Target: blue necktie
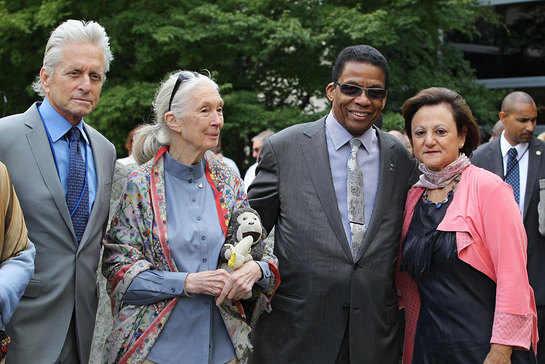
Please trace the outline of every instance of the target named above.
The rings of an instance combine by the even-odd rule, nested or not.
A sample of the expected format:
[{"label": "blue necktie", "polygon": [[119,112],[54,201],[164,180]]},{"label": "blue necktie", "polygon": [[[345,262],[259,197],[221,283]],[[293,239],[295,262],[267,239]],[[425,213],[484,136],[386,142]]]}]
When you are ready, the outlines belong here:
[{"label": "blue necktie", "polygon": [[69,171],[68,185],[66,197],[67,206],[71,215],[73,226],[78,244],[79,244],[86,226],[89,215],[89,192],[86,177],[86,165],[82,155],[80,144],[81,133],[77,127],[72,127],[68,132],[70,152]]},{"label": "blue necktie", "polygon": [[520,185],[519,171],[519,167],[517,157],[517,149],[513,147],[509,149],[508,153],[507,170],[507,174],[505,180],[512,187],[517,204],[519,203]]}]

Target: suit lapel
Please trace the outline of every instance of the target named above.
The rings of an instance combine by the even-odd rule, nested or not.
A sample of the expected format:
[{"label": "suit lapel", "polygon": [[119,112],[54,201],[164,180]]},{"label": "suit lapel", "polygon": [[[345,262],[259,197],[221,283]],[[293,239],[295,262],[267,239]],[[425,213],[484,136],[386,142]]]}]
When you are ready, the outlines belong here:
[{"label": "suit lapel", "polygon": [[543,156],[544,150],[542,149],[540,144],[535,137],[530,140],[528,154],[529,152],[528,169],[525,198],[524,203],[523,216],[527,216],[527,211],[530,203],[535,184],[537,183],[537,179],[538,171],[542,168]]},{"label": "suit lapel", "polygon": [[379,229],[380,225],[380,221],[384,215],[388,213],[388,209],[390,198],[392,194],[392,190],[396,185],[396,171],[398,156],[391,151],[396,144],[384,138],[380,131],[376,130],[380,147],[380,163],[379,182],[376,199],[373,207],[373,211],[367,231],[364,237],[363,243],[356,260],[360,259],[369,248]]},{"label": "suit lapel", "polygon": [[70,216],[66,202],[64,192],[59,178],[51,149],[45,129],[36,105],[25,117],[25,124],[28,128],[26,137],[35,160],[46,187],[49,191],[53,199],[67,226],[75,237]]},{"label": "suit lapel", "polygon": [[309,176],[313,184],[320,202],[324,211],[327,211],[326,215],[329,223],[337,239],[341,244],[342,248],[350,259],[352,258],[348,242],[343,227],[339,210],[332,178],[325,132],[325,117],[317,122],[310,124],[308,128],[303,133],[301,147],[304,159],[309,168]]},{"label": "suit lapel", "polygon": [[501,151],[500,142],[500,138],[497,139],[490,143],[489,143],[487,151],[487,157],[490,162],[490,171],[496,174],[501,178],[504,179],[503,163],[503,159]]}]

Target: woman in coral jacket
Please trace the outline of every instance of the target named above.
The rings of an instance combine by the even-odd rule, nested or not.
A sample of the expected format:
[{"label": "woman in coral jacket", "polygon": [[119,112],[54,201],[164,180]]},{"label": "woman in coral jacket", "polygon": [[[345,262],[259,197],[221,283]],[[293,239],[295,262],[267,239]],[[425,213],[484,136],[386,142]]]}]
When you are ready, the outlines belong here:
[{"label": "woman in coral jacket", "polygon": [[526,236],[520,212],[510,187],[494,174],[472,165],[468,158],[479,143],[479,131],[471,112],[462,97],[452,90],[436,87],[423,90],[405,102],[402,108],[407,133],[411,140],[422,174],[420,179],[408,193],[404,216],[397,283],[401,293],[400,304],[405,308],[406,322],[403,364],[450,363],[534,363],[537,338],[537,319],[533,292],[529,284],[526,269]]}]

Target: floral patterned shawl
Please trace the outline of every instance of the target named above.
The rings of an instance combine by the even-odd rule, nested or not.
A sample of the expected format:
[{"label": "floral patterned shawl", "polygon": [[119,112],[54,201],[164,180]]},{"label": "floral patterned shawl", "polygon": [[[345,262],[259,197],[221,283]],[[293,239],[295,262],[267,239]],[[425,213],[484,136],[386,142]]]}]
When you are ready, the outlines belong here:
[{"label": "floral patterned shawl", "polygon": [[[131,305],[123,303],[122,299],[132,281],[139,273],[151,269],[176,272],[177,268],[168,243],[163,155],[168,148],[163,146],[152,160],[146,163],[129,177],[113,218],[110,230],[104,239],[103,273],[108,281],[108,289],[112,302],[112,309],[115,320],[113,330],[106,342],[103,361],[109,363],[141,363],[149,353],[170,315],[179,298],[168,299],[147,305]],[[280,282],[277,267],[277,259],[272,253],[272,247],[266,245],[263,260],[268,262],[272,273],[269,286],[264,293],[260,290],[248,317],[241,303],[226,300],[219,309],[234,347],[237,359],[244,364],[252,347],[249,338],[251,327],[263,311],[270,311],[270,300]],[[213,153],[207,151],[205,172],[208,183],[213,186],[220,225],[225,235],[231,214],[234,208],[248,205],[247,197],[239,177],[216,158]]]}]

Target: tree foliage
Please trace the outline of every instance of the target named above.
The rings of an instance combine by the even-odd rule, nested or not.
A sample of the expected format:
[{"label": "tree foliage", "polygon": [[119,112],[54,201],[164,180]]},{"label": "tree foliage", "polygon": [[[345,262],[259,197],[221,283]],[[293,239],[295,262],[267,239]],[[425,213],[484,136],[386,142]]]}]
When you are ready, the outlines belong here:
[{"label": "tree foliage", "polygon": [[399,123],[399,117],[395,115],[403,101],[422,88],[439,85],[455,89],[467,99],[479,121],[488,122],[495,120],[495,94],[476,83],[473,71],[461,52],[443,40],[442,34],[455,30],[469,34],[476,32],[473,26],[476,19],[488,16],[488,11],[475,0],[331,0],[223,0],[219,1],[173,0],[154,1],[140,0],[89,1],[61,0],[0,0],[0,88],[8,97],[7,114],[24,111],[36,98],[29,86],[39,70],[44,47],[50,31],[59,23],[68,18],[96,20],[105,27],[110,37],[115,58],[103,90],[97,111],[85,118],[118,146],[118,154],[124,155],[123,145],[127,133],[136,124],[152,121],[150,106],[156,88],[167,73],[177,69],[210,70],[221,87],[226,106],[222,149],[243,168],[252,160],[246,160],[243,150],[252,136],[267,128],[277,130],[292,124],[315,119],[326,112],[329,105],[324,98],[326,84],[331,81],[331,67],[335,57],[345,46],[364,43],[374,45],[389,59],[391,69],[386,119],[392,117],[392,122]]}]

